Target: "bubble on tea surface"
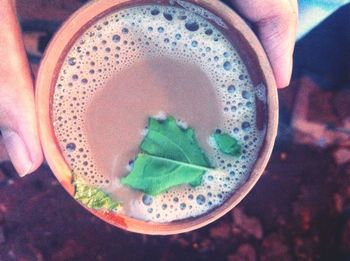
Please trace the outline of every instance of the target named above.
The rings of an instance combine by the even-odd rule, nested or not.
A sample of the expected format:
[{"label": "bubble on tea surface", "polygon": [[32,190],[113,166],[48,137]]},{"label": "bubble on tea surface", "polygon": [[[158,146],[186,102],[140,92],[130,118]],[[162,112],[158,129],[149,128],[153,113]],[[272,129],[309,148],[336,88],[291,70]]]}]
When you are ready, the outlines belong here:
[{"label": "bubble on tea surface", "polygon": [[200,196],[199,194],[196,198],[196,201],[198,205],[203,205],[205,203],[206,199],[201,193]]},{"label": "bubble on tea surface", "polygon": [[246,131],[251,128],[249,127],[251,126],[249,122],[243,122],[242,124],[242,128],[245,132]]},{"label": "bubble on tea surface", "polygon": [[234,93],[236,89],[234,85],[230,85],[230,87],[229,85],[227,89],[229,93]]},{"label": "bubble on tea surface", "polygon": [[227,61],[223,64],[223,66],[226,71],[230,71],[232,69],[232,65],[231,62]]},{"label": "bubble on tea surface", "polygon": [[181,203],[180,205],[180,209],[183,210],[186,208],[186,203]]},{"label": "bubble on tea surface", "polygon": [[164,12],[163,15],[166,20],[171,21],[173,20],[173,17],[170,13]]},{"label": "bubble on tea surface", "polygon": [[[185,63],[191,63],[202,69],[210,80],[220,103],[223,120],[222,125],[216,127],[222,132],[228,133],[238,139],[244,149],[244,155],[233,159],[217,150],[212,140],[208,139],[210,161],[217,169],[205,173],[200,186],[194,188],[186,184],[172,188],[166,193],[153,197],[136,192],[135,201],[123,202],[130,212],[123,213],[139,219],[157,222],[167,222],[201,215],[221,205],[246,179],[255,161],[264,136],[264,132],[257,132],[255,125],[255,97],[262,101],[266,101],[266,87],[262,84],[253,87],[249,74],[239,54],[218,28],[226,28],[224,22],[213,14],[184,1],[175,1],[183,7],[159,5],[148,5],[116,10],[108,14],[92,25],[72,45],[64,60],[57,82],[53,99],[53,120],[56,135],[67,162],[74,172],[84,176],[90,184],[117,193],[122,186],[118,177],[112,177],[101,172],[96,165],[84,131],[84,116],[89,103],[115,73],[130,67],[139,60],[166,57]],[[192,126],[181,119],[177,119],[178,125],[185,129]],[[163,121],[167,115],[165,111],[153,116]],[[133,166],[125,162],[125,169],[131,170]],[[139,136],[147,135],[147,129],[143,129]]]},{"label": "bubble on tea surface", "polygon": [[185,23],[185,25],[186,29],[192,32],[194,32],[198,30],[199,29],[199,25],[198,22],[194,21],[189,21]]},{"label": "bubble on tea surface", "polygon": [[205,32],[205,34],[210,36],[211,35],[213,34],[213,30],[211,29],[206,29]]},{"label": "bubble on tea surface", "polygon": [[112,38],[113,42],[117,43],[120,42],[121,37],[117,34],[113,35]]},{"label": "bubble on tea surface", "polygon": [[153,200],[154,199],[150,196],[146,194],[142,197],[142,201],[144,205],[148,206],[152,204]]},{"label": "bubble on tea surface", "polygon": [[68,59],[68,64],[72,66],[76,65],[76,58],[75,57],[71,57],[69,58]]},{"label": "bubble on tea surface", "polygon": [[67,151],[70,152],[74,152],[76,148],[76,147],[75,143],[68,143],[66,146]]},{"label": "bubble on tea surface", "polygon": [[242,97],[245,99],[249,99],[250,95],[251,94],[247,91],[246,90],[242,91]]},{"label": "bubble on tea surface", "polygon": [[154,17],[155,16],[161,13],[160,12],[157,8],[156,8],[152,10],[151,13]]}]

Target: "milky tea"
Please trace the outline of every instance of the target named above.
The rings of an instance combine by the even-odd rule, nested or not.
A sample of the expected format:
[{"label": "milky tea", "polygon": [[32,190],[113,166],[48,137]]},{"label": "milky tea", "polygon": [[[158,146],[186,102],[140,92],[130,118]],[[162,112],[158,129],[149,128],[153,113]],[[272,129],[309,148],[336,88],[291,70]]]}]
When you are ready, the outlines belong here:
[{"label": "milky tea", "polygon": [[[199,217],[207,214],[227,201],[248,178],[257,159],[266,134],[266,125],[257,126],[257,106],[263,111],[266,103],[266,87],[262,84],[254,85],[245,63],[228,35],[229,27],[224,21],[209,11],[185,1],[175,0],[165,4],[151,4],[127,5],[109,12],[86,27],[81,35],[71,45],[60,68],[52,100],[52,118],[55,134],[64,157],[74,174],[92,187],[97,188],[121,205],[116,213],[140,220],[164,223]],[[185,184],[173,187],[155,196],[122,184],[121,179],[129,174],[140,149],[140,144],[147,134],[147,124],[150,117],[163,121],[169,116],[173,116],[181,129],[193,128],[198,144],[210,161],[213,168],[205,172],[200,185],[196,186]],[[224,153],[218,148],[212,137],[212,133],[226,133],[237,140],[241,147],[241,154],[235,157]]]}]

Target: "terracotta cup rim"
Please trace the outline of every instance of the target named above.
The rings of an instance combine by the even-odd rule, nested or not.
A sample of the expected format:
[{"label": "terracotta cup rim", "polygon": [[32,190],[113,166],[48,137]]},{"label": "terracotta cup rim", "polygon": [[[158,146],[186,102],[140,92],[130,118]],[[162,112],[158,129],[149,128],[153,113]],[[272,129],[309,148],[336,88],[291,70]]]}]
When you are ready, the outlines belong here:
[{"label": "terracotta cup rim", "polygon": [[[166,235],[187,232],[204,226],[216,220],[228,212],[238,204],[247,194],[251,190],[262,174],[271,155],[277,133],[278,115],[278,103],[276,83],[267,57],[260,43],[255,35],[245,22],[231,9],[219,1],[203,0],[188,0],[187,2],[198,4],[218,15],[231,27],[238,31],[246,49],[250,49],[250,55],[254,56],[255,64],[246,66],[255,67],[254,70],[259,71],[267,92],[267,109],[266,136],[258,158],[247,181],[222,205],[207,214],[197,218],[163,224],[141,221],[125,216],[88,209],[92,213],[110,224],[129,231],[146,234]],[[56,79],[54,77],[60,69],[60,62],[65,53],[67,48],[82,29],[87,26],[88,22],[107,13],[113,8],[124,4],[148,2],[160,3],[166,0],[141,1],[137,0],[105,0],[101,1],[92,1],[78,10],[66,21],[51,41],[42,59],[36,81],[36,103],[40,137],[45,157],[56,178],[72,197],[75,189],[72,184],[72,173],[61,152],[55,136],[51,119],[51,100]]]}]

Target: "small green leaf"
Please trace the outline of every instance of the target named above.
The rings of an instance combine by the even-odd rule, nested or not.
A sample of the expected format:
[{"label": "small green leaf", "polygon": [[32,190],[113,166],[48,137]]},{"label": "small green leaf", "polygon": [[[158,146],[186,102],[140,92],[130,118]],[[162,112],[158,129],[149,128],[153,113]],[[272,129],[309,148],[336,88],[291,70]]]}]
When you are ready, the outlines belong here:
[{"label": "small green leaf", "polygon": [[241,147],[236,139],[226,133],[214,133],[213,137],[220,151],[225,154],[237,157],[241,155]]},{"label": "small green leaf", "polygon": [[184,129],[178,126],[175,119],[169,116],[166,120],[160,121],[153,118],[149,118],[148,132],[140,147],[140,152],[136,159],[132,170],[129,175],[121,180],[122,184],[127,185],[135,189],[141,190],[147,194],[153,195],[157,195],[173,187],[184,184],[189,184],[193,186],[201,185],[202,177],[207,170],[212,169],[209,161],[197,143],[193,129],[190,128]]},{"label": "small green leaf", "polygon": [[116,211],[121,205],[110,197],[107,193],[104,192],[100,189],[92,187],[84,182],[81,178],[79,178],[75,177],[74,180],[73,184],[75,185],[75,193],[74,198],[84,205],[85,206],[92,209],[110,211]]}]

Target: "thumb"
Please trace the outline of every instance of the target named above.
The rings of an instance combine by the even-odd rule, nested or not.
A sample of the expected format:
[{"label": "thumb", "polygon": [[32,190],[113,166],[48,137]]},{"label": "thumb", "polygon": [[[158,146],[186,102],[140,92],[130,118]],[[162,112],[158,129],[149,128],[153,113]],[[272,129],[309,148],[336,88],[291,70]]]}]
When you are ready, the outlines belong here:
[{"label": "thumb", "polygon": [[1,5],[0,12],[0,44],[1,42],[0,54],[0,126],[2,142],[7,151],[9,157],[17,171],[21,176],[25,175],[35,170],[42,162],[43,158],[40,145],[35,114],[34,102],[33,85],[28,63],[22,41],[19,27],[16,19],[14,7],[11,1],[6,1]]},{"label": "thumb", "polygon": [[35,170],[42,162],[43,158],[40,145],[35,114],[33,92],[30,78],[29,78],[25,72],[22,76],[17,76],[15,80],[11,75],[6,79],[7,83],[0,81],[0,125],[2,141],[9,157],[20,176],[23,176]]},{"label": "thumb", "polygon": [[42,162],[43,158],[40,145],[35,114],[33,92],[32,87],[32,83],[29,72],[26,73],[22,70],[20,75],[15,74],[15,77],[9,74],[4,83],[4,80],[0,80],[0,125],[2,140],[2,142],[7,151],[9,157],[20,176],[23,176],[35,170]]},{"label": "thumb", "polygon": [[238,11],[240,13],[255,25],[257,33],[269,59],[275,76],[277,86],[281,88],[289,85],[292,71],[292,60],[296,35],[297,25],[297,19],[298,13],[296,0],[231,0],[231,2]]}]

